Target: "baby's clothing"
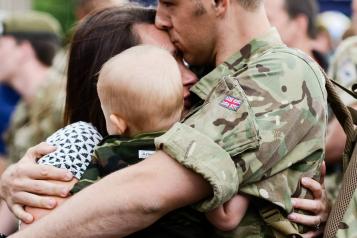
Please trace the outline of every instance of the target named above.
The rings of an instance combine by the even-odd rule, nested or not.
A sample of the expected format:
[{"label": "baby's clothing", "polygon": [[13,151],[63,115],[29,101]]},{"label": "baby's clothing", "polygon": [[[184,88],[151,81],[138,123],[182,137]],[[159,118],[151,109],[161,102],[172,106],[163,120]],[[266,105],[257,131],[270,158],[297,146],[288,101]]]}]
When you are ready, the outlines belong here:
[{"label": "baby's clothing", "polygon": [[57,147],[57,150],[49,154],[44,156],[40,159],[38,161],[39,164],[43,164],[55,166],[55,167],[69,170],[73,174],[75,178],[80,179],[90,163],[95,146],[103,139],[99,132],[97,131],[95,127],[88,123],[84,122],[76,122],[65,127],[57,131],[48,138],[47,138],[46,142],[51,145]]}]

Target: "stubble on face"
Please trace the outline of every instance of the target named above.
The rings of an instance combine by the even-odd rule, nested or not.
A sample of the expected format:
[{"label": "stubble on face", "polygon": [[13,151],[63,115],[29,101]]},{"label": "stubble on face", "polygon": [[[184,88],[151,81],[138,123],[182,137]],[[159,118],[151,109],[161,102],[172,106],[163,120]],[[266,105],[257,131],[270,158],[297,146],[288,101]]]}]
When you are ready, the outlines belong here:
[{"label": "stubble on face", "polygon": [[207,11],[204,6],[201,0],[191,0],[194,1],[195,5],[194,16],[199,16],[203,15],[207,13]]}]

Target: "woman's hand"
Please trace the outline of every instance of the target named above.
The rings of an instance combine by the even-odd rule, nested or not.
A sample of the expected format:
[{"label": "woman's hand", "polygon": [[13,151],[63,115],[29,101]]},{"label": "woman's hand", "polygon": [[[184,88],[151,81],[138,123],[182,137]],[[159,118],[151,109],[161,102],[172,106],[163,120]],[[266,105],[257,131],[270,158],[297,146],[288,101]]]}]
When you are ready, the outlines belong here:
[{"label": "woman's hand", "polygon": [[21,220],[27,223],[31,223],[33,220],[33,216],[25,211],[23,207],[26,206],[41,208],[52,209],[57,205],[54,199],[40,195],[63,197],[67,197],[72,186],[65,186],[66,183],[56,184],[45,180],[66,181],[72,181],[73,176],[69,171],[46,165],[39,165],[36,163],[37,159],[49,153],[53,152],[56,148],[45,143],[42,143],[29,149],[21,160],[17,163],[9,167],[2,175],[0,181],[0,197],[5,200],[11,211]]},{"label": "woman's hand", "polygon": [[324,184],[324,179],[326,172],[326,167],[324,161],[321,170],[321,178],[320,183],[310,178],[302,178],[301,182],[304,187],[310,190],[313,195],[314,200],[308,199],[292,198],[292,201],[294,209],[300,209],[311,213],[314,215],[305,215],[297,213],[292,213],[287,217],[293,222],[301,224],[315,227],[317,231],[312,231],[304,234],[304,238],[309,238],[316,237],[322,234],[326,222],[331,208],[328,201]]}]

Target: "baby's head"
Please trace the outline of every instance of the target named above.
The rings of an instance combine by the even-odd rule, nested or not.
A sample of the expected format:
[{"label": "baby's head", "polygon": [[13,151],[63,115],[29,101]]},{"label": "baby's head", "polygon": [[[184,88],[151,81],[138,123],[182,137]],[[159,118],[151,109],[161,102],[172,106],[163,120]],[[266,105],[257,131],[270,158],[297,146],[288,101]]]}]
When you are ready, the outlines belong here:
[{"label": "baby's head", "polygon": [[170,128],[175,122],[179,121],[183,107],[183,89],[180,72],[176,60],[165,50],[154,46],[144,45],[140,45],[129,49],[110,59],[103,67],[100,73],[97,88],[102,107],[106,120],[107,129],[109,134],[119,134],[129,136],[133,136],[140,133],[166,130]]}]

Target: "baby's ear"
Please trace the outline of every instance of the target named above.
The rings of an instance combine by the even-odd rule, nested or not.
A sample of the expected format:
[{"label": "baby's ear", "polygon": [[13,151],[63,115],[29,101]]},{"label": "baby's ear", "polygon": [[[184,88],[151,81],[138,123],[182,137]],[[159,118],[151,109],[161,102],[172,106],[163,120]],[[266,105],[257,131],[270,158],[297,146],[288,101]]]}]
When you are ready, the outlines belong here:
[{"label": "baby's ear", "polygon": [[111,114],[110,116],[110,120],[112,124],[114,132],[114,134],[121,135],[122,135],[126,132],[127,128],[127,124],[125,120],[119,116],[115,114]]}]

